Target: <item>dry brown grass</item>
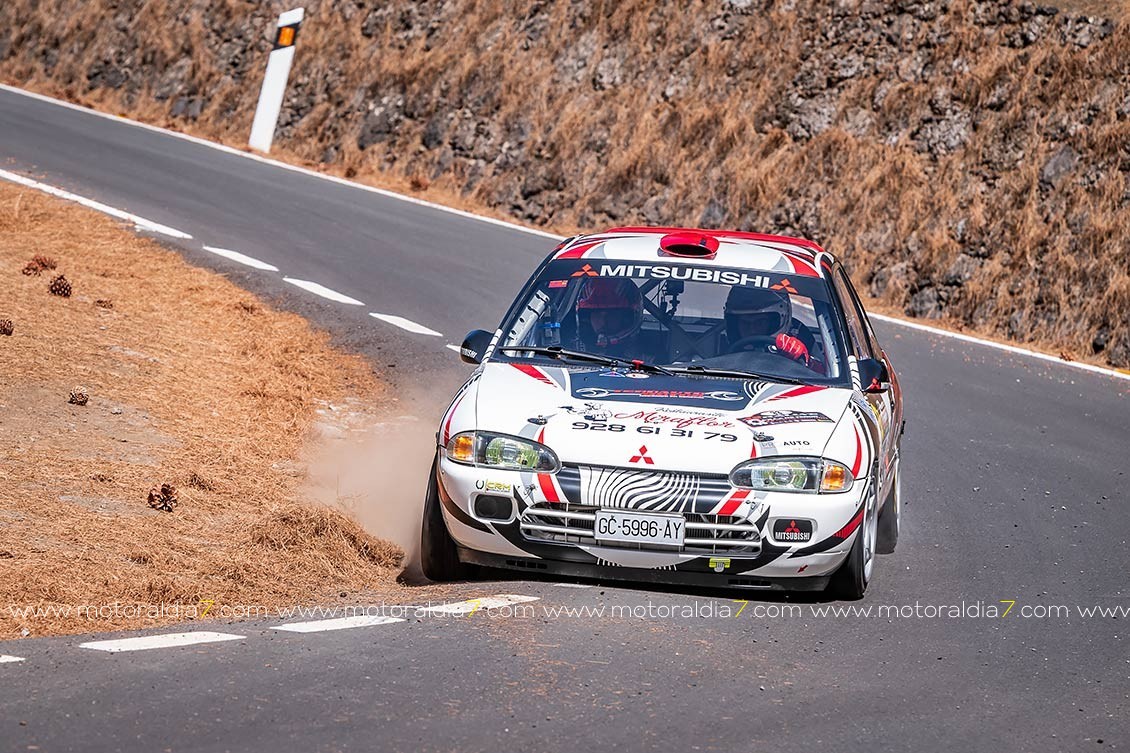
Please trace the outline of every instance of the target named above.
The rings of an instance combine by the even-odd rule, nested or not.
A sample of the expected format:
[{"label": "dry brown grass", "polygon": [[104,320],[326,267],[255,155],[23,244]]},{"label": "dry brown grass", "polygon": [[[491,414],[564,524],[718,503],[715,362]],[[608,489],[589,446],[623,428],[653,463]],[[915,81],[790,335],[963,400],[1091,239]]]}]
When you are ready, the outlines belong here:
[{"label": "dry brown grass", "polygon": [[[215,615],[226,605],[282,606],[319,603],[341,591],[392,590],[402,555],[397,547],[374,538],[339,512],[303,503],[299,490],[304,474],[297,460],[321,401],[378,397],[382,391],[364,360],[337,352],[299,316],[277,312],[217,274],[188,266],[180,257],[95,213],[0,182],[0,319],[13,319],[14,333],[0,342],[0,639],[22,633],[78,632],[158,624],[174,618],[19,616],[8,607],[60,608],[112,604],[196,607],[211,600]],[[70,299],[48,295],[48,277],[23,276],[20,269],[37,253],[54,258],[75,289]],[[164,482],[178,487],[180,505],[170,514],[147,508],[146,491]],[[86,406],[68,405],[68,392],[81,384],[91,396]]]},{"label": "dry brown grass", "polygon": [[[938,15],[888,12],[858,23],[864,3],[755,2],[746,16],[711,2],[530,0],[395,1],[370,7],[311,2],[274,151],[285,159],[500,217],[509,214],[565,233],[627,223],[699,224],[712,204],[722,211],[721,225],[812,236],[839,255],[879,309],[935,317],[943,324],[1099,362],[1130,365],[1130,177],[1130,120],[1124,111],[1130,70],[1130,25],[1124,20],[1106,37],[1076,45],[1064,13],[1127,18],[1127,0],[1058,0],[1061,16],[983,24],[977,15],[1021,6],[969,0],[938,4]],[[12,33],[9,56],[0,62],[3,80],[237,145],[245,143],[269,42],[264,32],[283,5],[220,0],[206,4],[87,3],[78,14],[73,0],[12,0],[0,13]],[[806,103],[830,95],[829,122],[812,136],[799,135],[781,119],[800,80],[814,79]],[[955,115],[968,118],[970,135],[950,152],[927,153],[918,134]],[[361,150],[358,140],[372,111],[394,110],[397,119],[382,139]],[[1065,146],[1078,156],[1078,165],[1054,185],[1041,181],[1042,169]],[[171,114],[181,96],[201,98],[200,116]],[[855,55],[867,63],[838,82],[835,69]],[[885,286],[871,284],[896,264],[905,272]],[[430,123],[441,137],[423,146]],[[107,82],[108,68],[122,73],[125,81]],[[1094,345],[1103,331],[1107,344],[1096,354]],[[105,22],[83,23],[93,13]]]}]

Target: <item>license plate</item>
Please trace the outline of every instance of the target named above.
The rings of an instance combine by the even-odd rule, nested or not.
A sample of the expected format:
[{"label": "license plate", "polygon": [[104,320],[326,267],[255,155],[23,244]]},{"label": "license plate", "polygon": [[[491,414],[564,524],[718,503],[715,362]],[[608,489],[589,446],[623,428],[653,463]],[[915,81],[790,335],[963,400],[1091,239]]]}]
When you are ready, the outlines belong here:
[{"label": "license plate", "polygon": [[657,547],[681,547],[684,541],[685,531],[685,518],[678,514],[663,514],[626,510],[601,509],[596,512],[595,529],[595,539],[599,542],[644,544]]}]

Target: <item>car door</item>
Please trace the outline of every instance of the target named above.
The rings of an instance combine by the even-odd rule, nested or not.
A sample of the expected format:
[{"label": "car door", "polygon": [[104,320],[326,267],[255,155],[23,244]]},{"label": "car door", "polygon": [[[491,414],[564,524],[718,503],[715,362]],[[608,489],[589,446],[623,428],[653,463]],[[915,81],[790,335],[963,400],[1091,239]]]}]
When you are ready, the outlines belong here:
[{"label": "car door", "polygon": [[886,367],[889,377],[890,389],[877,393],[862,392],[862,396],[877,420],[881,476],[885,486],[890,477],[898,446],[898,432],[893,428],[901,426],[901,398],[896,375],[885,353],[879,345],[870,323],[855,291],[841,265],[837,265],[833,271],[833,284],[840,298],[851,347],[857,359],[873,358],[882,362]]}]

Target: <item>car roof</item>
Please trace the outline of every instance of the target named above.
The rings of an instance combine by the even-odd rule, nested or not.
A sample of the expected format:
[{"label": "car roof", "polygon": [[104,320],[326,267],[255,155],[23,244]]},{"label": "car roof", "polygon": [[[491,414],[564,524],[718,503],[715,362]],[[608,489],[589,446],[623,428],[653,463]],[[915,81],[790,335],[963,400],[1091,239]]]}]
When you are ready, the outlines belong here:
[{"label": "car roof", "polygon": [[664,260],[690,262],[703,265],[789,273],[803,276],[822,277],[831,271],[835,259],[817,244],[808,240],[785,236],[725,230],[665,227],[615,227],[599,233],[575,236],[564,241],[553,252],[553,259],[603,259],[645,262]]}]

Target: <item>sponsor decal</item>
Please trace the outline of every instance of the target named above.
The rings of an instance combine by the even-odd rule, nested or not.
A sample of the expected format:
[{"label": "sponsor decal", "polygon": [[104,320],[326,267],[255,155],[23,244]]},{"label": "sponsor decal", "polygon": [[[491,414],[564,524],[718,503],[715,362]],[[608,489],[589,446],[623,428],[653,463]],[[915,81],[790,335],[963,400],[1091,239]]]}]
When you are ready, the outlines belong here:
[{"label": "sponsor decal", "polygon": [[572,273],[571,277],[573,278],[585,276],[594,277],[600,276],[593,269],[590,264],[585,263],[582,268]]},{"label": "sponsor decal", "polygon": [[562,288],[567,287],[568,283],[568,280],[551,280],[548,284],[549,289]]},{"label": "sponsor decal", "polygon": [[782,446],[809,446],[810,442],[806,440],[787,440],[782,442]]},{"label": "sponsor decal", "polygon": [[646,379],[650,376],[646,373],[635,371],[631,371],[624,369],[626,370],[608,370],[597,375],[603,377],[618,378],[641,379]]},{"label": "sponsor decal", "polygon": [[576,390],[576,396],[597,399],[614,399],[629,398],[662,400],[667,399],[690,399],[715,400],[728,402],[745,400],[742,395],[727,391],[713,391],[709,392],[659,389],[652,390],[642,389],[611,389],[591,387],[586,387]]},{"label": "sponsor decal", "polygon": [[685,266],[665,266],[650,264],[602,264],[599,273],[592,271],[591,265],[587,264],[571,276],[577,277],[581,275],[623,277],[643,277],[660,280],[676,280],[719,283],[755,287],[768,288],[770,280],[766,275],[745,273],[737,271]]},{"label": "sponsor decal", "polygon": [[654,465],[654,460],[647,455],[648,451],[645,445],[639,448],[639,454],[632,456],[629,462],[634,463],[642,463],[650,465]]},{"label": "sponsor decal", "polygon": [[789,280],[786,278],[780,281],[779,283],[772,285],[770,289],[779,291],[783,290],[791,294],[797,294],[798,291],[794,288]]},{"label": "sponsor decal", "polygon": [[592,403],[585,403],[584,408],[577,408],[571,405],[558,406],[571,415],[579,415],[588,421],[600,422],[607,421],[610,416],[610,412],[602,409],[599,405]]},{"label": "sponsor decal", "polygon": [[813,525],[811,520],[782,518],[776,520],[773,525],[773,536],[777,541],[802,543],[811,541],[813,533]]},{"label": "sponsor decal", "polygon": [[695,413],[676,409],[665,409],[663,410],[644,410],[633,412],[624,412],[612,414],[614,418],[622,420],[628,419],[641,421],[646,424],[671,424],[679,428],[687,428],[691,426],[699,426],[721,428],[730,428],[736,426],[733,422],[721,419],[715,415]]},{"label": "sponsor decal", "polygon": [[795,423],[822,422],[834,422],[831,418],[819,412],[811,411],[776,410],[772,411],[765,411],[737,419],[751,427],[759,427]]}]

